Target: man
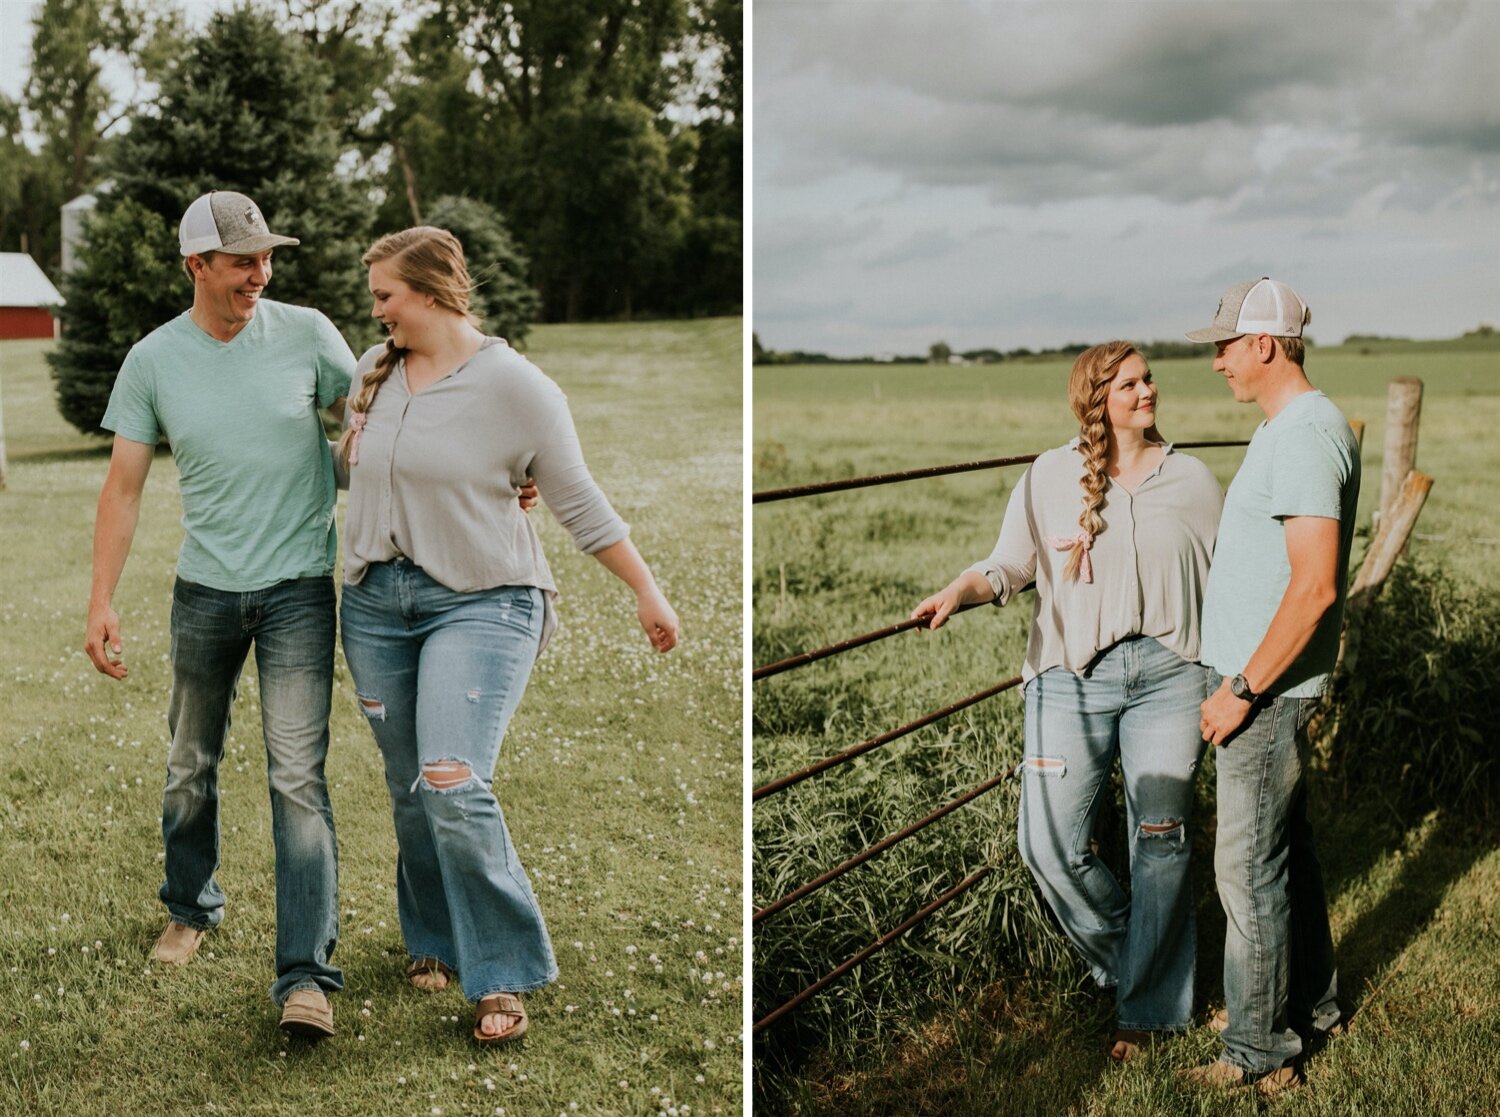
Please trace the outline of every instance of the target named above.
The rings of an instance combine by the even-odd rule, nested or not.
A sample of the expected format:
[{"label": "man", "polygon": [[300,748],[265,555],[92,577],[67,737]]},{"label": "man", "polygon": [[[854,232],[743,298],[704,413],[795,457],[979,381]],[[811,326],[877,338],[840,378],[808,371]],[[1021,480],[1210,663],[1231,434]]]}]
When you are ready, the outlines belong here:
[{"label": "man", "polygon": [[1195,1083],[1222,1086],[1250,1085],[1265,1095],[1300,1083],[1303,1038],[1328,1031],[1339,1020],[1335,968],[1325,894],[1308,819],[1305,779],[1306,725],[1318,697],[1326,691],[1337,654],[1360,476],[1359,448],[1342,413],[1305,376],[1302,330],[1311,317],[1301,298],[1287,285],[1264,278],[1236,285],[1224,295],[1212,326],[1186,334],[1189,339],[1216,345],[1215,370],[1223,374],[1237,402],[1257,404],[1265,416],[1227,493],[1203,606],[1202,661],[1223,677],[1218,689],[1202,704],[1202,732],[1217,752],[1218,823],[1215,868],[1219,893],[1227,918],[1224,979],[1228,1024],[1221,1015],[1224,1050],[1219,1061],[1184,1072]]},{"label": "man", "polygon": [[218,766],[223,752],[238,677],[252,644],[256,651],[275,845],[277,942],[273,1000],[282,1007],[281,1028],[314,1038],[334,1034],[329,994],[342,988],[342,972],[330,963],[338,933],[336,843],[325,774],[335,635],[335,481],[330,453],[317,412],[321,406],[340,413],[356,360],[337,330],[320,312],[264,300],[275,248],[300,242],[270,232],[256,204],[243,194],[218,190],[194,200],[180,221],[180,251],[194,287],[193,307],[136,343],[122,365],[102,426],[116,435],[96,519],[86,648],[97,670],[117,680],[126,676],[119,617],[110,603],[132,543],[145,482],[157,443],[165,436],[178,464],[185,536],[179,553],[171,619],[172,689],[167,720],[171,738],[162,816],[166,875],[160,894],[170,919],[151,953],[158,962],[184,965],[223,916],[224,896],[214,876],[219,858]]}]

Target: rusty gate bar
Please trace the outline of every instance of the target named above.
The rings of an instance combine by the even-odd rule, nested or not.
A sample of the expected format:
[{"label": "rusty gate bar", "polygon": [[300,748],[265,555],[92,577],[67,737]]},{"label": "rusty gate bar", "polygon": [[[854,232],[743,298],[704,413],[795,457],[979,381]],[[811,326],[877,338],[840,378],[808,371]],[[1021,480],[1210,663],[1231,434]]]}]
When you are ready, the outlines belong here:
[{"label": "rusty gate bar", "polygon": [[[923,619],[909,619],[896,624],[817,649],[801,653],[780,661],[753,668],[752,680],[757,681],[806,664],[868,644],[929,623]],[[960,606],[951,615],[979,607],[980,603]]]},{"label": "rusty gate bar", "polygon": [[969,706],[1021,684],[1022,676],[1016,676],[995,686],[976,693],[909,723],[853,747],[843,752],[773,781],[754,790],[751,797],[755,801],[785,789],[827,769],[849,761],[864,753]]},{"label": "rusty gate bar", "polygon": [[909,470],[757,492],[752,495],[752,503],[763,503],[908,480],[1030,463],[1036,459],[1037,454],[1030,454]]},{"label": "rusty gate bar", "polygon": [[850,858],[834,868],[753,914],[752,924],[757,923],[811,894],[841,876],[923,829],[928,825],[1012,778],[1014,769],[981,783],[923,818]]},{"label": "rusty gate bar", "polygon": [[[910,629],[920,627],[928,622],[921,619],[909,620],[820,648],[797,654],[784,660],[753,668],[751,681],[756,681],[877,641]],[[949,617],[992,603],[982,602],[958,606]],[[1022,593],[1035,589],[1035,582],[1029,582],[1015,592]]]},{"label": "rusty gate bar", "polygon": [[753,1025],[752,1034],[758,1033],[775,1022],[881,949],[992,873],[992,867],[986,866],[925,907],[894,929],[886,933],[870,945],[796,995]]},{"label": "rusty gate bar", "polygon": [[[752,494],[752,503],[764,503],[916,479],[1031,463],[1039,454],[1030,454],[909,470],[757,492]],[[1198,441],[1171,443],[1175,449],[1193,449],[1248,446],[1248,441]]]}]

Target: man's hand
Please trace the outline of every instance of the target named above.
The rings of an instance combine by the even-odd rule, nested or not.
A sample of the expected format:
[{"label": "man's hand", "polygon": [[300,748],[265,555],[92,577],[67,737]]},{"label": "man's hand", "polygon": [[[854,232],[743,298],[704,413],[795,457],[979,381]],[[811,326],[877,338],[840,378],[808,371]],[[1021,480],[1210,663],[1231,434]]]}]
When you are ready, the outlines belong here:
[{"label": "man's hand", "polygon": [[88,618],[85,650],[98,671],[116,679],[124,678],[129,672],[123,661],[119,617],[111,606],[106,605],[91,610]]},{"label": "man's hand", "polygon": [[519,500],[520,506],[523,512],[527,512],[538,503],[539,494],[534,479],[528,477],[518,486]]},{"label": "man's hand", "polygon": [[1216,746],[1223,746],[1231,736],[1241,728],[1250,712],[1251,703],[1235,696],[1230,689],[1229,680],[1225,679],[1218,690],[1201,704],[1200,729],[1204,740]]}]

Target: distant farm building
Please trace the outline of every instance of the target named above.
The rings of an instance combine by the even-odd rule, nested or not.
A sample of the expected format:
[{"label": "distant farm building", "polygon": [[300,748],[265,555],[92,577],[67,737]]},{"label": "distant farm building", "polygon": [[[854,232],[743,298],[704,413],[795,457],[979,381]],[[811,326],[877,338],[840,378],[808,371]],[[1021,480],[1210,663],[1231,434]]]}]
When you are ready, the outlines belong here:
[{"label": "distant farm building", "polygon": [[57,336],[57,322],[51,310],[64,304],[63,298],[35,261],[26,253],[0,253],[0,340],[19,339],[49,339]]}]

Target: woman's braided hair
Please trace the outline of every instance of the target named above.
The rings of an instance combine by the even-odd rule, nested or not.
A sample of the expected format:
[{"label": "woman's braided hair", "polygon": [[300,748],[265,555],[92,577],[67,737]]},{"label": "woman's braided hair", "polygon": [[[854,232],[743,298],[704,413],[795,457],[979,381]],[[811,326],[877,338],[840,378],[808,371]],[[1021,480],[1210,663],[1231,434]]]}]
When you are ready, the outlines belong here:
[{"label": "woman's braided hair", "polygon": [[[481,321],[470,309],[472,284],[459,240],[449,231],[431,226],[417,226],[383,236],[370,247],[360,260],[366,268],[376,263],[387,263],[399,279],[420,294],[433,298],[436,304],[461,315],[477,327]],[[347,405],[351,415],[367,415],[381,387],[407,352],[388,338],[375,366],[363,377],[359,390]],[[346,464],[358,427],[351,425],[344,432],[338,444],[338,454]]]},{"label": "woman's braided hair", "polygon": [[[1103,530],[1104,524],[1098,512],[1108,483],[1107,473],[1108,425],[1106,419],[1106,404],[1111,385],[1120,363],[1138,350],[1129,341],[1115,340],[1091,347],[1078,356],[1072,368],[1069,383],[1069,398],[1072,409],[1080,424],[1079,449],[1085,460],[1085,472],[1080,482],[1084,493],[1079,523],[1083,533],[1091,538]],[[1076,580],[1088,545],[1081,539],[1073,546],[1062,575],[1069,580]]]}]

